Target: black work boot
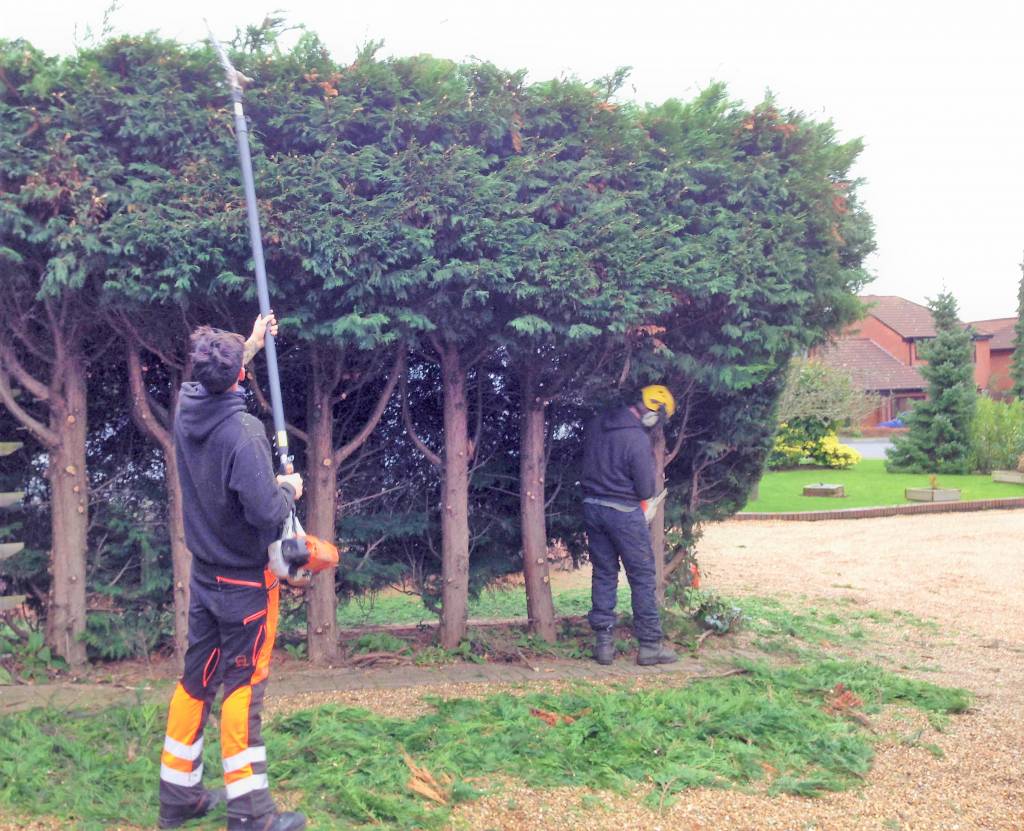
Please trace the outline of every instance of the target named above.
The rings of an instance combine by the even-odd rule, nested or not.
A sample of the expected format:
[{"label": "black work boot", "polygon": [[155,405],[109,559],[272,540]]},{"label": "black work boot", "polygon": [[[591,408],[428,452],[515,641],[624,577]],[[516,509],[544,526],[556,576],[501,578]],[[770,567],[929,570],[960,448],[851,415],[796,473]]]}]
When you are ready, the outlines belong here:
[{"label": "black work boot", "polygon": [[648,643],[640,642],[636,661],[638,665],[645,666],[672,663],[678,661],[678,656],[672,649],[660,642]]},{"label": "black work boot", "polygon": [[603,665],[612,665],[615,655],[614,634],[613,629],[608,629],[595,631],[595,644],[593,654],[594,660]]},{"label": "black work boot", "polygon": [[195,804],[190,806],[165,806],[161,805],[159,815],[159,828],[164,829],[176,828],[188,821],[202,817],[207,814],[218,805],[226,801],[226,793],[225,788],[203,791],[201,796]]},{"label": "black work boot", "polygon": [[306,818],[304,814],[296,812],[275,812],[259,817],[228,817],[228,831],[301,831],[306,828]]}]

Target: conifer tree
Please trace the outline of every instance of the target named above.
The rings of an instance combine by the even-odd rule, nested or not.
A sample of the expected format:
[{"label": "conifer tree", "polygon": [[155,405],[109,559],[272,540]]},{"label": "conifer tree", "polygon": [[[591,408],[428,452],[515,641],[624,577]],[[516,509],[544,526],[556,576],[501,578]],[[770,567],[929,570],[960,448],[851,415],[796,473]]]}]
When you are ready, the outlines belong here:
[{"label": "conifer tree", "polygon": [[970,472],[970,435],[977,394],[972,365],[972,337],[958,319],[958,308],[955,298],[948,292],[942,292],[928,303],[933,315],[936,334],[934,339],[922,345],[921,354],[929,362],[919,369],[928,382],[928,399],[918,404],[909,415],[909,433],[897,439],[888,455],[887,468],[891,471],[962,474]]},{"label": "conifer tree", "polygon": [[1015,334],[1015,346],[1010,371],[1010,375],[1012,382],[1012,392],[1015,397],[1024,399],[1024,260],[1021,264],[1022,273],[1018,293],[1018,315],[1017,322],[1014,328]]}]

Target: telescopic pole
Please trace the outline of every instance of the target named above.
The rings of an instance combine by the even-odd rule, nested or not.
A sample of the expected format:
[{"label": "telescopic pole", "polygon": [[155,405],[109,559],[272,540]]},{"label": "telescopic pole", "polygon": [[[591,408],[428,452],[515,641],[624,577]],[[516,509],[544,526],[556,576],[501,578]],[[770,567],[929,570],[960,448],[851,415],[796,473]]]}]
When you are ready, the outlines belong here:
[{"label": "telescopic pole", "polygon": [[[224,49],[211,32],[209,38],[225,70],[233,101],[235,131],[245,194],[250,242],[254,261],[259,309],[262,316],[269,314],[271,308],[254,182],[247,126],[242,104],[243,92],[240,74],[232,65]],[[275,340],[269,329],[266,333],[265,346],[272,414],[280,472],[291,473],[293,469],[285,423]]]}]

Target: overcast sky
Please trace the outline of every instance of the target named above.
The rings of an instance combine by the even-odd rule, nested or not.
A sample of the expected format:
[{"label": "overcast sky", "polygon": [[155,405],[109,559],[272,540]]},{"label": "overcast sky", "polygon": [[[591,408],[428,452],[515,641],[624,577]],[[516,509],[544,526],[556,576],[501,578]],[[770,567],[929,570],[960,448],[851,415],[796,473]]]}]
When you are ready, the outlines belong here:
[{"label": "overcast sky", "polygon": [[[897,0],[841,4],[810,0],[677,0],[616,2],[565,0],[490,2],[483,0],[336,2],[272,0],[263,6],[237,0],[120,0],[109,17],[114,34],[155,31],[186,42],[204,38],[204,15],[222,39],[278,8],[288,21],[318,32],[338,60],[350,59],[358,45],[373,38],[385,41],[384,55],[427,53],[455,59],[481,58],[508,68],[527,68],[533,81],[568,74],[591,80],[624,65],[633,67],[626,93],[643,102],[692,97],[711,80],[726,81],[733,96],[752,105],[771,89],[781,106],[834,122],[842,138],[862,137],[867,144],[854,173],[863,180],[862,199],[875,220],[878,251],[867,264],[875,279],[868,292],[900,295],[921,303],[945,286],[956,295],[965,320],[1015,315],[1024,233],[1024,3],[989,0],[951,4]],[[98,34],[111,0],[0,0],[0,38],[23,37],[49,53],[68,53],[85,40],[88,29]]]}]

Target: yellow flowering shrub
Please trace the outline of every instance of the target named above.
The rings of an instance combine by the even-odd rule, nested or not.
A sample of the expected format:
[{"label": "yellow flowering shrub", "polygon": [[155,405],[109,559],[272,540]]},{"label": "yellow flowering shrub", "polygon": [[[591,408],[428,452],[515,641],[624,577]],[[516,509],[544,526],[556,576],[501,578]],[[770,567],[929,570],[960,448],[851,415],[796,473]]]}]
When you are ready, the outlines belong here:
[{"label": "yellow flowering shrub", "polygon": [[834,430],[807,429],[806,425],[799,423],[790,424],[784,423],[780,427],[767,461],[768,469],[784,469],[797,467],[804,464],[835,469],[847,469],[861,461],[862,455],[852,448],[842,444]]}]

